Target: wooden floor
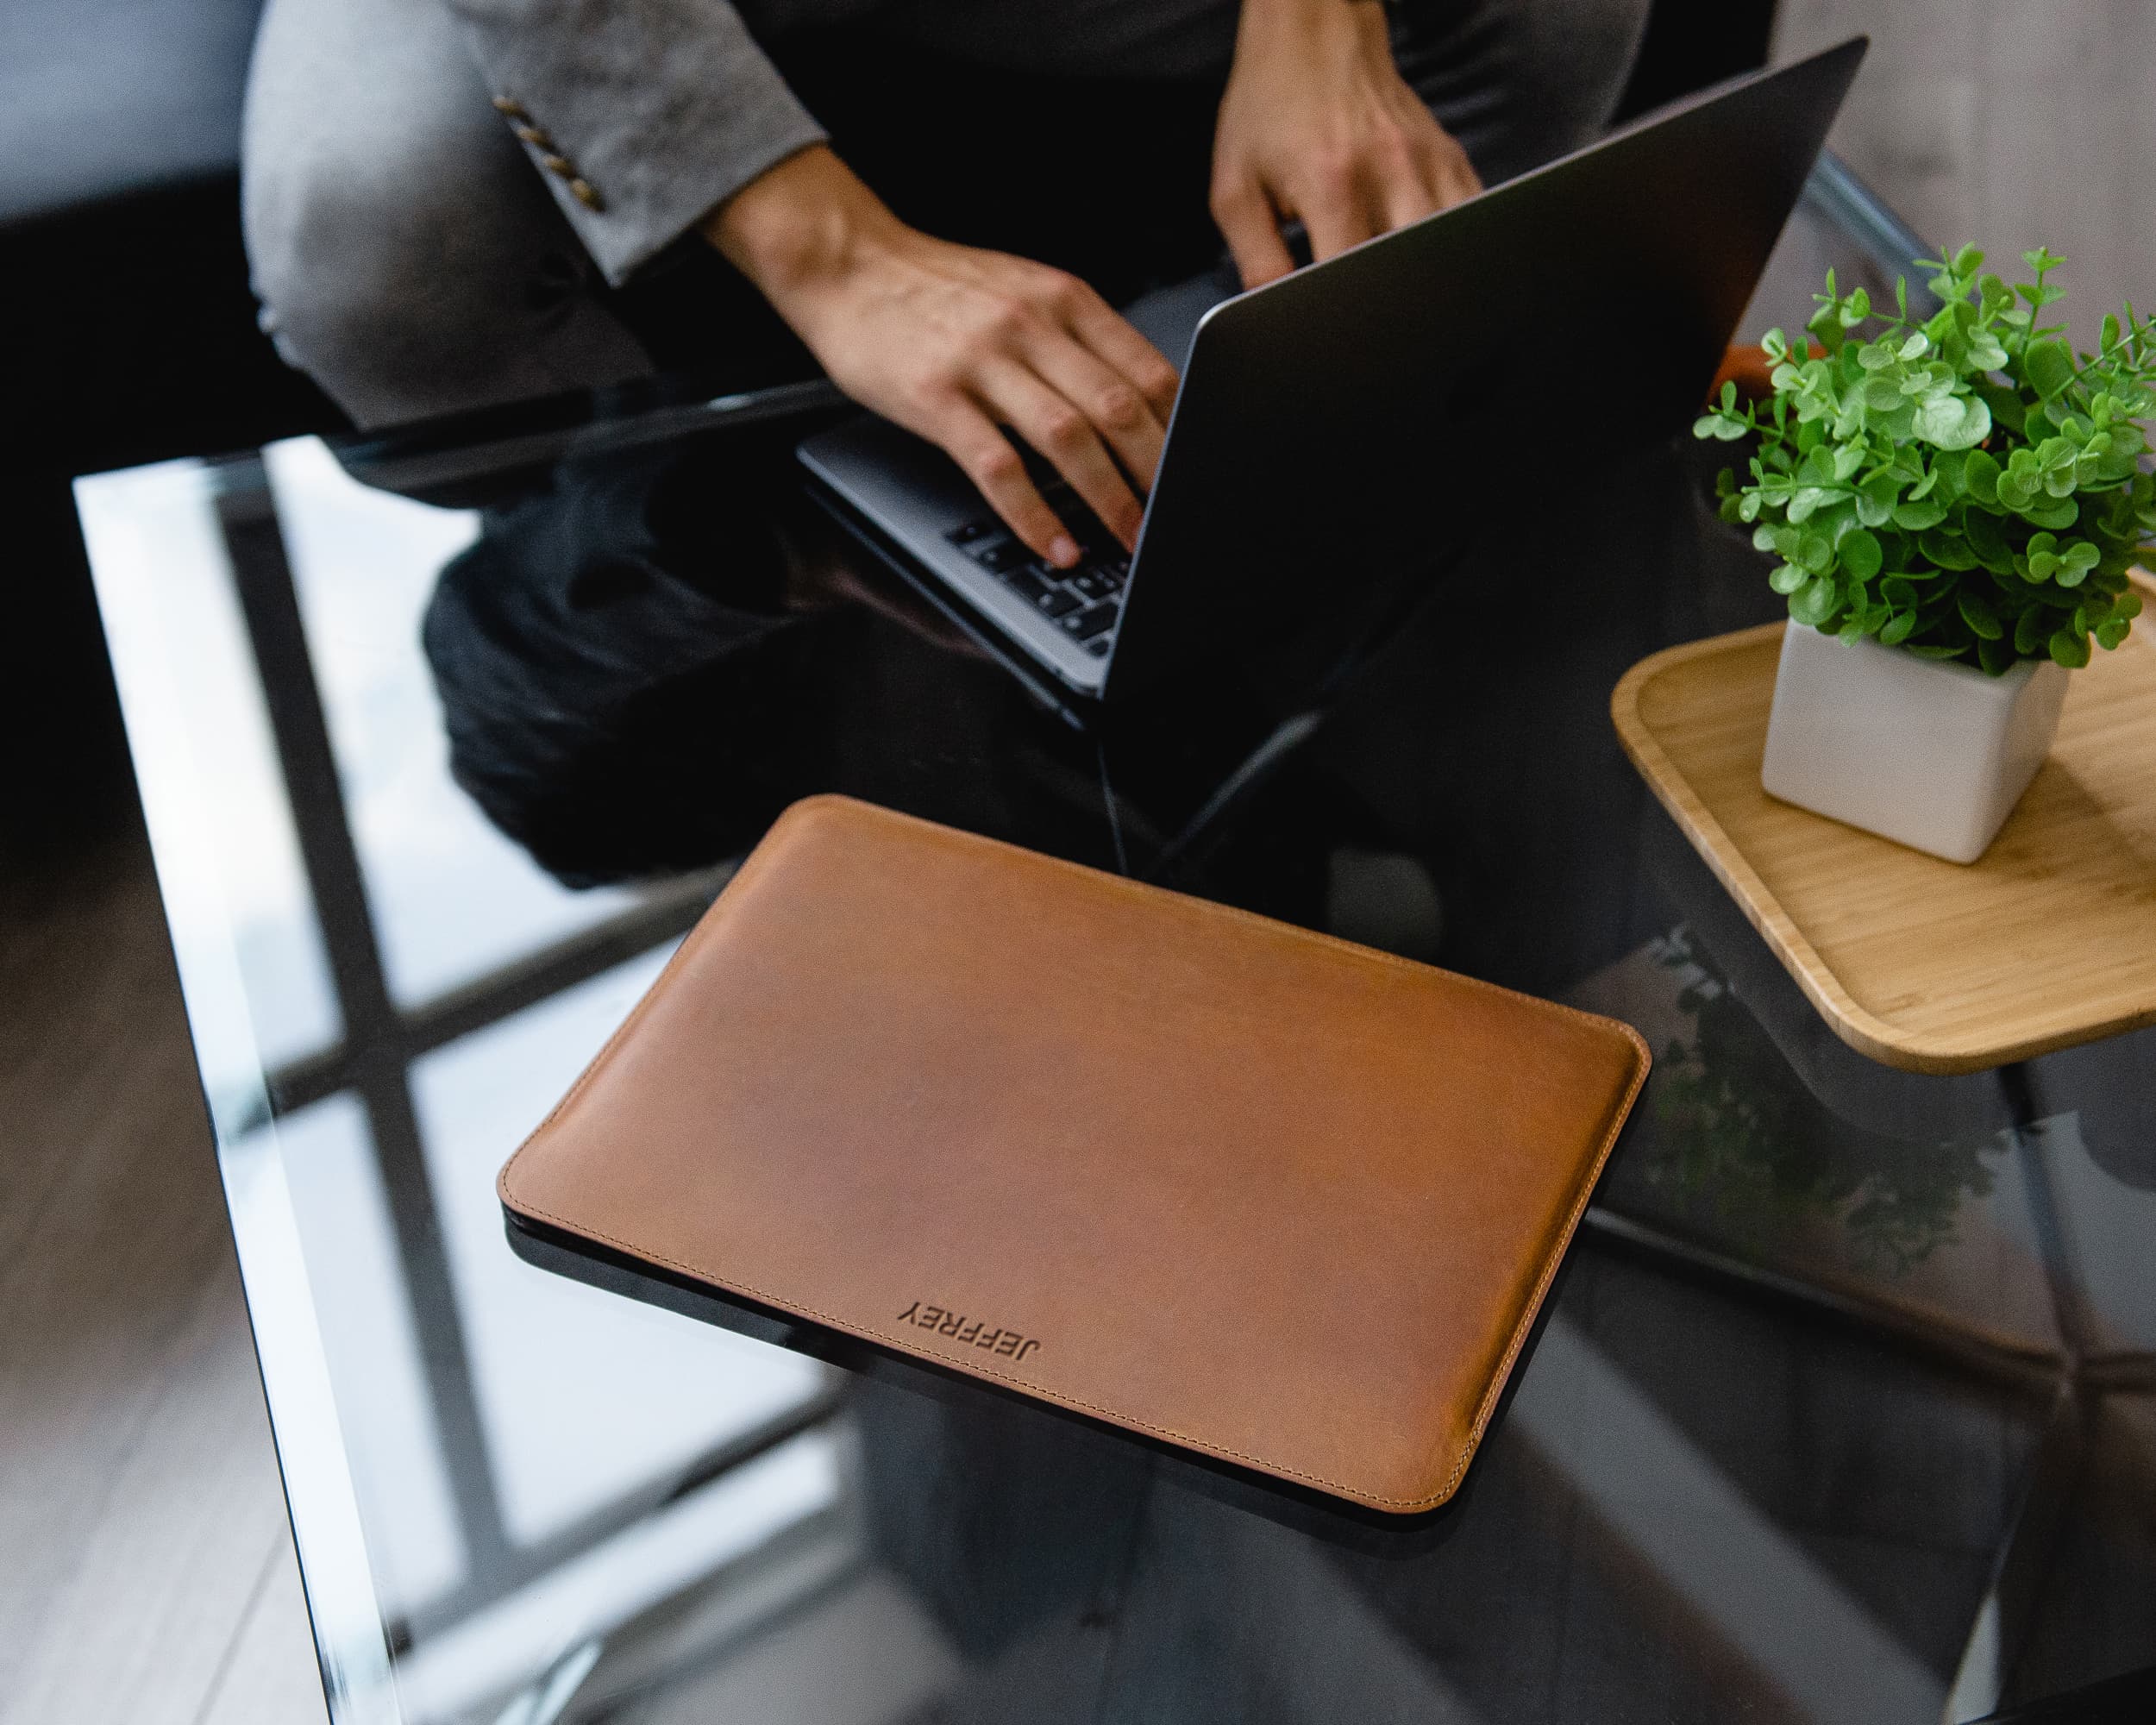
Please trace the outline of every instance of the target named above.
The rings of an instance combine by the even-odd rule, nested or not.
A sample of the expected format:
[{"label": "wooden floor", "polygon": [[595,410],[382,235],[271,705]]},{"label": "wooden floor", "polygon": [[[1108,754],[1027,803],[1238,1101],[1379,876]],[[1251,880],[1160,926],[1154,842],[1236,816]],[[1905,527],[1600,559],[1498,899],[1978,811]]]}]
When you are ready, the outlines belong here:
[{"label": "wooden floor", "polygon": [[0,888],[0,1725],[285,1725],[326,1717],[238,1281],[154,887],[140,850],[128,850],[44,886]]}]

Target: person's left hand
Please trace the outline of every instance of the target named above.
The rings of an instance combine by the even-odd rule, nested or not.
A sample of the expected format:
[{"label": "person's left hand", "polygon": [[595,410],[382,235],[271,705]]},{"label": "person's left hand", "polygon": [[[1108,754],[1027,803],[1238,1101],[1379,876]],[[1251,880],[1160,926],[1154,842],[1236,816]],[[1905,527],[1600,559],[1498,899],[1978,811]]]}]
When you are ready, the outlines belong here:
[{"label": "person's left hand", "polygon": [[1279,227],[1290,216],[1301,219],[1317,260],[1462,201],[1482,188],[1461,146],[1440,128],[1395,66],[1382,0],[1244,0],[1232,66],[1217,125],[1209,203],[1247,288],[1286,274],[1294,267]]}]

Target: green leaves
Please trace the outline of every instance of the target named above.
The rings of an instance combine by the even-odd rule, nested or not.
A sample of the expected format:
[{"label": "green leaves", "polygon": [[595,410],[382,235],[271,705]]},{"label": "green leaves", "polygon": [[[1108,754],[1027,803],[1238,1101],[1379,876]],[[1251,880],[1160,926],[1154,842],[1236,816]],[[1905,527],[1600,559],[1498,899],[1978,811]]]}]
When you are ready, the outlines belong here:
[{"label": "green leaves", "polygon": [[1820,487],[1804,487],[1797,490],[1789,499],[1786,506],[1788,518],[1793,524],[1808,521],[1821,507],[1832,501],[1833,494]]},{"label": "green leaves", "polygon": [[1747,435],[1752,428],[1748,414],[1740,417],[1737,411],[1738,398],[1735,382],[1726,380],[1721,389],[1718,408],[1695,420],[1693,430],[1695,436],[1700,438],[1712,437],[1722,441],[1735,441]]},{"label": "green leaves", "polygon": [[[1824,348],[1830,357],[1838,354],[1844,343],[1846,330],[1839,315],[1839,304],[1831,303],[1822,305],[1806,325],[1808,332]],[[1830,270],[1828,286],[1831,292],[1833,282]]]},{"label": "green leaves", "polygon": [[1971,587],[1964,587],[1958,592],[1956,598],[1957,607],[1973,634],[1984,640],[1996,640],[2004,634],[2003,625],[1988,601]]},{"label": "green leaves", "polygon": [[2057,555],[2058,542],[2054,534],[2040,531],[2030,538],[2021,558],[2017,560],[2016,568],[2031,582],[2040,582],[2049,580],[2060,566],[2060,561]]},{"label": "green leaves", "polygon": [[1717,492],[1723,519],[1752,528],[1754,545],[1774,559],[1767,579],[1798,623],[2000,673],[2019,659],[2046,657],[2073,666],[2125,639],[2142,606],[2126,574],[2134,561],[2156,559],[2156,475],[2141,470],[2151,447],[2145,421],[2156,411],[2156,326],[2132,307],[2104,319],[2096,354],[2075,354],[2047,310],[2062,295],[2048,277],[2061,260],[2042,248],[2023,255],[2034,279],[2013,285],[1983,268],[1984,253],[1967,245],[1929,264],[1940,308],[1920,323],[1909,320],[1907,282],[1897,283],[1891,313],[1876,311],[1865,288],[1842,294],[1831,271],[1808,326],[1816,350],[1775,329],[1763,341],[1775,394],[1764,407],[1739,403],[1732,388],[1695,423],[1695,436],[1728,443],[1756,438],[1747,484],[1726,472]]},{"label": "green leaves", "polygon": [[1892,471],[1882,470],[1857,487],[1855,499],[1859,522],[1868,529],[1883,526],[1894,517],[1901,487],[1899,480]]},{"label": "green leaves", "polygon": [[1858,582],[1868,582],[1879,573],[1883,565],[1883,553],[1879,540],[1871,532],[1861,528],[1846,534],[1838,549],[1841,566]]},{"label": "green leaves", "polygon": [[1828,578],[1813,578],[1797,591],[1789,601],[1789,615],[1797,622],[1815,627],[1822,626],[1839,607],[1839,594],[1835,584]]},{"label": "green leaves", "polygon": [[1996,371],[2008,364],[2007,349],[1997,336],[1990,329],[1980,329],[1971,333],[1967,340],[1966,353],[1971,364],[1983,372]]},{"label": "green leaves", "polygon": [[2002,575],[2016,573],[2014,551],[1999,518],[1980,507],[1968,507],[1963,512],[1962,524],[1969,550],[1976,558],[1978,566],[1994,574]]},{"label": "green leaves", "polygon": [[1987,404],[1976,397],[1950,394],[1927,400],[1916,416],[1916,434],[1944,449],[1962,450],[1973,448],[1989,436],[1993,423]]},{"label": "green leaves", "polygon": [[2008,462],[1995,482],[1998,499],[2009,510],[2021,510],[2035,501],[2043,492],[2041,467],[2035,451],[2024,446],[2011,450]]},{"label": "green leaves", "polygon": [[2035,390],[2040,398],[2047,402],[2057,397],[2072,380],[2075,369],[2071,353],[2065,343],[2053,338],[2032,342],[2022,356],[2021,371],[2023,380]]},{"label": "green leaves", "polygon": [[2031,536],[2019,567],[2030,582],[2055,581],[2059,587],[2070,590],[2078,586],[2102,559],[2097,545],[2081,538],[2062,545],[2051,532],[2040,532]]},{"label": "green leaves", "polygon": [[2142,608],[2142,602],[2138,593],[2129,587],[2111,599],[2106,617],[2094,625],[2093,634],[2099,645],[2107,650],[2113,649],[2125,639],[2130,630],[2132,619],[2139,615]]}]

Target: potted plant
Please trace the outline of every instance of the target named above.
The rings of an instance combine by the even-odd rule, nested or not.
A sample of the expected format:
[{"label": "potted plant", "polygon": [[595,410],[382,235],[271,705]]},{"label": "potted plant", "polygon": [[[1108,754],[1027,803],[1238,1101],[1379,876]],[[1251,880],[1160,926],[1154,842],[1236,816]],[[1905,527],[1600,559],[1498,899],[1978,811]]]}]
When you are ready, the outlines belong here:
[{"label": "potted plant", "polygon": [[1875,310],[1865,289],[1839,294],[1830,270],[1803,348],[1774,329],[1764,340],[1773,395],[1765,405],[1741,401],[1733,383],[1694,429],[1702,439],[1759,439],[1746,485],[1725,470],[1717,486],[1725,520],[1753,525],[1755,544],[1780,559],[1769,580],[1789,602],[1761,779],[1771,794],[1953,861],[1973,862],[1987,847],[2049,750],[2070,672],[2124,640],[2142,605],[2128,573],[2136,557],[2156,555],[2156,482],[2143,468],[2145,417],[2156,408],[2156,321],[2106,316],[2096,352],[2077,354],[2045,316],[2064,292],[2048,278],[2063,260],[2042,248],[2023,254],[2034,279],[2009,288],[1972,245],[1928,266],[1940,309],[1920,323],[1909,316],[1907,282],[1897,282],[1894,313]]}]

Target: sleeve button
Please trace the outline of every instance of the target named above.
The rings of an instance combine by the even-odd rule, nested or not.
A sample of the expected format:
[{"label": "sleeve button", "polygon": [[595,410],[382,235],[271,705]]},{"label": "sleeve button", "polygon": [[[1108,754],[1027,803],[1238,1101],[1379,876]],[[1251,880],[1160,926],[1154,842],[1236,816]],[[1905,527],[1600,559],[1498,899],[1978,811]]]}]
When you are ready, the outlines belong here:
[{"label": "sleeve button", "polygon": [[587,181],[580,176],[570,179],[568,185],[569,191],[579,202],[595,212],[602,211],[605,205],[599,191]]}]

